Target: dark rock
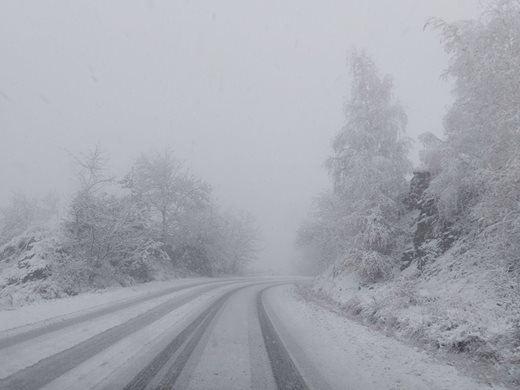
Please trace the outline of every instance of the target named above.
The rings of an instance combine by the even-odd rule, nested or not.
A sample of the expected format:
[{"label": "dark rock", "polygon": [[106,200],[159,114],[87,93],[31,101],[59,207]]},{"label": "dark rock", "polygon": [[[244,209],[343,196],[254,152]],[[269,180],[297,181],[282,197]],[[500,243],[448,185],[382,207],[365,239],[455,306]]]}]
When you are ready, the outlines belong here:
[{"label": "dark rock", "polygon": [[437,257],[446,251],[451,247],[457,236],[452,230],[452,225],[440,218],[437,206],[437,199],[426,192],[430,184],[431,180],[431,176],[429,172],[423,171],[415,171],[413,177],[410,182],[410,191],[404,202],[408,210],[418,210],[419,214],[415,223],[415,229],[412,240],[413,248],[408,248],[403,254],[401,258],[401,269],[408,268],[415,260],[420,271],[433,259]]},{"label": "dark rock", "polygon": [[418,207],[423,198],[424,191],[429,187],[431,179],[431,174],[426,171],[414,171],[413,176],[410,182],[410,190],[408,195],[404,201],[405,205],[411,210],[420,208]]},{"label": "dark rock", "polygon": [[30,272],[26,275],[24,277],[21,281],[23,283],[30,282],[28,281],[41,280],[46,279],[51,273],[49,267],[41,267],[43,268],[38,268]]}]

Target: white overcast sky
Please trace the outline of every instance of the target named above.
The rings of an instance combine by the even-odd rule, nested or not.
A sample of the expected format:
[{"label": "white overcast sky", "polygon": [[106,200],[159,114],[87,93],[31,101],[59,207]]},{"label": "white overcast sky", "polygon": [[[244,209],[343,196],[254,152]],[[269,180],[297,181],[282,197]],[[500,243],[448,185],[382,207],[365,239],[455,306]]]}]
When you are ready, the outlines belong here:
[{"label": "white overcast sky", "polygon": [[0,9],[0,205],[18,191],[40,194],[53,190],[64,197],[72,186],[69,152],[82,152],[98,143],[109,155],[113,172],[122,176],[139,153],[169,148],[198,175],[213,185],[217,199],[226,207],[251,211],[258,219],[263,238],[261,260],[266,267],[282,268],[297,255],[293,247],[295,231],[310,207],[312,198],[326,189],[328,181],[323,164],[330,150],[330,140],[343,124],[343,104],[348,93],[347,54],[353,46],[366,49],[385,73],[393,74],[397,96],[407,108],[411,138],[425,131],[442,134],[442,115],[450,101],[449,85],[439,77],[447,62],[437,32],[422,29],[428,18],[434,16],[452,20],[475,17],[479,12],[479,0],[201,0],[1,0]]}]

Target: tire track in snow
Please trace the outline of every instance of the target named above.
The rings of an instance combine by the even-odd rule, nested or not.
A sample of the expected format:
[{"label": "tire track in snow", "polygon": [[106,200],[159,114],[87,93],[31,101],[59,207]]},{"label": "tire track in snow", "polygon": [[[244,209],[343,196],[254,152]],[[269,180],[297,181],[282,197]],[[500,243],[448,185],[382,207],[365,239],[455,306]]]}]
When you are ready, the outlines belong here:
[{"label": "tire track in snow", "polygon": [[217,286],[208,286],[187,296],[174,298],[122,324],[109,329],[78,344],[68,349],[51,356],[4,379],[0,380],[0,388],[4,390],[35,390],[40,388],[92,357],[119,341],[135,332],[159,319],[179,307],[197,298],[200,294],[211,290]]},{"label": "tire track in snow", "polygon": [[274,326],[265,308],[263,300],[263,295],[265,291],[274,286],[270,286],[262,290],[258,293],[256,301],[259,321],[265,345],[275,380],[278,388],[286,390],[308,390],[309,388],[302,375],[296,366],[290,354]]},{"label": "tire track in snow", "polygon": [[[196,283],[173,287],[120,303],[101,308],[93,311],[75,316],[58,322],[54,322],[46,325],[9,336],[0,339],[0,350],[37,337],[88,321],[95,319],[107,314],[111,314],[117,311],[123,310],[132,306],[142,303],[170,294],[186,289],[213,283],[213,281],[207,281]],[[5,332],[16,330],[17,328],[4,331]]]},{"label": "tire track in snow", "polygon": [[130,383],[125,386],[124,390],[142,390],[148,387],[152,381],[161,371],[165,371],[156,388],[159,389],[168,389],[173,388],[174,384],[190,357],[193,351],[208,328],[215,316],[232,294],[245,287],[241,287],[226,293],[205,310],[178,335],[143,369],[136,375]]},{"label": "tire track in snow", "polygon": [[[154,389],[158,390],[175,389],[176,382],[192,355],[198,345],[219,312],[232,295],[239,291],[257,285],[266,283],[256,283],[249,285],[239,287],[226,293],[215,301],[194,320],[180,333],[144,368],[133,378],[131,382],[124,387],[124,390],[149,390]],[[272,285],[267,288],[279,285],[281,283],[272,284],[272,282],[267,282]],[[297,389],[306,389],[304,386]]]}]

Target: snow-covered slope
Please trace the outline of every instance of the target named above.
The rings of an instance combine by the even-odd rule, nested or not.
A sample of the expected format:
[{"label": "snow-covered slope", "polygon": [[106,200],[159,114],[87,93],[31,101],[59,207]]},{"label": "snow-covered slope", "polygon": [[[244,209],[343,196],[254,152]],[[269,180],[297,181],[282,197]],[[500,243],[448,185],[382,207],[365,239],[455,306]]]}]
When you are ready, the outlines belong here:
[{"label": "snow-covered slope", "polygon": [[59,229],[41,228],[33,228],[15,237],[11,241],[0,247],[0,308],[22,305],[26,303],[46,299],[60,298],[91,290],[113,286],[126,286],[145,281],[156,280],[165,280],[188,274],[186,270],[175,268],[165,253],[160,252],[158,257],[156,248],[149,257],[143,255],[139,260],[138,266],[145,269],[147,278],[137,278],[135,273],[128,272],[136,267],[131,264],[126,268],[106,267],[99,270],[93,279],[87,276],[87,266],[84,260],[71,255],[65,245]]},{"label": "snow-covered slope", "polygon": [[62,256],[58,249],[56,238],[43,229],[35,229],[14,238],[0,248],[0,305],[11,305],[35,299],[49,299],[68,295],[60,285],[48,279],[52,274],[52,268],[57,258]]},{"label": "snow-covered slope", "polygon": [[396,266],[392,276],[372,284],[360,277],[343,259],[339,259],[317,278],[313,288],[315,295],[340,307],[343,311],[365,323],[375,326],[401,339],[410,341],[433,350],[457,354],[478,361],[491,372],[491,376],[505,378],[510,383],[520,385],[520,291],[514,272],[509,272],[498,254],[497,248],[503,237],[490,236],[486,239],[481,239],[465,226],[465,218],[455,219],[448,223],[440,217],[436,198],[429,193],[430,175],[424,172],[416,172],[411,182],[409,194],[404,201],[408,211],[400,218],[409,228],[406,233],[408,243],[400,261]]},{"label": "snow-covered slope", "polygon": [[[446,389],[472,389],[504,389],[499,385],[488,385],[489,380],[483,372],[477,373],[469,370],[459,370],[452,363],[442,359],[437,359],[424,352],[382,334],[343,317],[338,310],[329,310],[311,299],[310,303],[294,292],[292,287],[283,286],[269,291],[267,298],[285,325],[291,337],[297,340],[302,350],[311,360],[315,367],[319,369],[332,388],[345,389]],[[350,288],[352,281],[344,280],[344,286]],[[479,377],[480,383],[470,377]],[[305,292],[299,290],[307,298]]]},{"label": "snow-covered slope", "polygon": [[490,254],[472,247],[470,251],[462,237],[450,249],[421,271],[413,264],[388,280],[370,285],[363,285],[355,274],[344,269],[338,264],[332,266],[317,279],[313,287],[315,295],[332,303],[350,316],[395,336],[431,350],[455,354],[480,362],[491,377],[504,379],[510,383],[518,385],[520,377],[520,297],[511,277],[498,271],[489,260]]}]

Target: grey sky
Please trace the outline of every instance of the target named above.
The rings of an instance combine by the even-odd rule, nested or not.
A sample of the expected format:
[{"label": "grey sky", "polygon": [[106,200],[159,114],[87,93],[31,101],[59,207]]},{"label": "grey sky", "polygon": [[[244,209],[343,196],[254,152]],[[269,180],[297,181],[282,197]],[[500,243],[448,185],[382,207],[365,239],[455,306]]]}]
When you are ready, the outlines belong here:
[{"label": "grey sky", "polygon": [[60,0],[1,0],[0,5],[0,205],[16,191],[43,193],[53,189],[63,195],[72,188],[69,152],[83,151],[97,143],[109,154],[113,172],[123,174],[137,154],[169,147],[199,175],[214,186],[217,198],[224,206],[251,211],[257,218],[262,229],[264,251],[260,259],[269,266],[282,267],[295,256],[293,245],[295,230],[309,208],[312,198],[327,187],[327,176],[322,164],[329,152],[330,139],[343,123],[342,105],[348,92],[347,54],[354,45],[368,50],[383,71],[394,76],[397,95],[409,113],[409,134],[414,137],[425,131],[441,132],[441,121],[445,106],[449,103],[449,85],[439,79],[446,62],[437,33],[422,29],[429,16],[438,16],[450,20],[476,16],[478,0],[367,0],[320,1],[300,0],[227,0],[223,1],[107,0],[70,1]]}]

